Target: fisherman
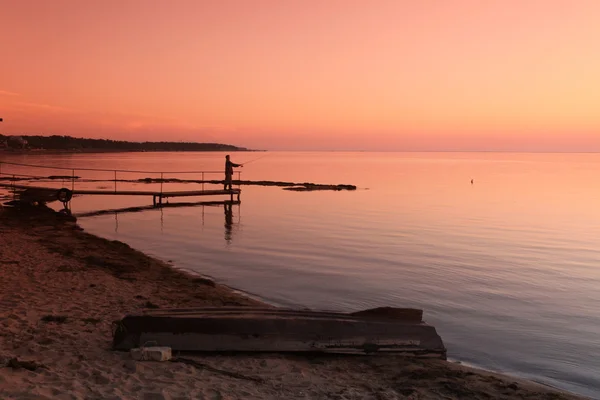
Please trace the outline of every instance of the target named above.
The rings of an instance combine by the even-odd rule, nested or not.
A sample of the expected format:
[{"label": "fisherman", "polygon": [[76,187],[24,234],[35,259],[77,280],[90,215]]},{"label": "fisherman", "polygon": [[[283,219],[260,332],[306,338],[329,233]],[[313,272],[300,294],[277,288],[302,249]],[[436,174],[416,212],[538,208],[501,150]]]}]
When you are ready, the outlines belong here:
[{"label": "fisherman", "polygon": [[243,167],[243,165],[241,164],[237,164],[230,161],[230,156],[226,154],[225,173],[224,190],[227,190],[228,186],[231,191],[232,187],[232,182],[233,168],[236,167]]}]

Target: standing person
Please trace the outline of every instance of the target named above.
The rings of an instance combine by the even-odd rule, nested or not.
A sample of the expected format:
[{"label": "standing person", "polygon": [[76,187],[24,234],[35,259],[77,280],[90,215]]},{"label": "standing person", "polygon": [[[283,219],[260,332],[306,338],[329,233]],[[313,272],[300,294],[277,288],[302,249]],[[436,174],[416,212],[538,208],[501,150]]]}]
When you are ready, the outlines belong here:
[{"label": "standing person", "polygon": [[224,190],[227,190],[228,186],[231,191],[232,187],[232,182],[233,168],[236,167],[243,167],[243,165],[241,164],[237,164],[230,161],[230,156],[226,155],[225,169],[225,173]]}]

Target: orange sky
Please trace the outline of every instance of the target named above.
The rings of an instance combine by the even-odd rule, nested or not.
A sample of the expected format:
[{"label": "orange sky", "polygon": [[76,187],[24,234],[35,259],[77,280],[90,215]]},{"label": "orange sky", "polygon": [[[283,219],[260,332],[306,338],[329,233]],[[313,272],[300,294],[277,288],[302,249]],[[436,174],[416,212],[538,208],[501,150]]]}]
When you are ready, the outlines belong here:
[{"label": "orange sky", "polygon": [[465,150],[600,151],[600,0],[455,0],[451,1],[355,0],[114,0],[92,1],[70,0],[0,0],[0,118],[0,133],[57,134],[132,140],[170,140],[213,141],[266,149]]}]

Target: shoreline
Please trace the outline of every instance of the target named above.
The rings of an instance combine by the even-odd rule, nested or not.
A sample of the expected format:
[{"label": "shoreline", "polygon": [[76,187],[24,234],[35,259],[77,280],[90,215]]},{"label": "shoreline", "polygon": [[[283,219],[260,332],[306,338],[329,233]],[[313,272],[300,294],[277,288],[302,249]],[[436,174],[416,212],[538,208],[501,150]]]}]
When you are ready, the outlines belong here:
[{"label": "shoreline", "polygon": [[[47,398],[158,398],[162,399],[189,398],[326,398],[337,399],[370,398],[454,399],[465,398],[580,399],[584,398],[545,385],[441,360],[412,359],[394,356],[367,356],[353,357],[273,354],[239,355],[202,355],[197,361],[211,365],[213,371],[178,363],[133,362],[127,353],[111,351],[111,324],[125,315],[150,307],[186,307],[216,305],[270,305],[201,276],[196,276],[136,250],[121,242],[108,240],[85,232],[74,219],[44,208],[31,208],[27,211],[7,208],[0,210],[0,280],[3,290],[0,294],[0,399]],[[246,376],[259,376],[261,382],[241,379],[218,373],[214,369]],[[30,362],[30,370],[10,361],[15,358],[20,362]]]},{"label": "shoreline", "polygon": [[[547,383],[530,379],[520,376],[516,373],[495,371],[473,363],[465,362],[461,360],[450,357],[446,360],[449,363],[459,365],[470,369],[487,373],[500,375],[508,379],[511,378],[522,380],[562,393],[570,395],[579,396],[575,393],[572,393]],[[259,295],[250,293],[222,283],[219,283],[214,277],[203,275],[195,271],[177,268],[178,267],[172,265],[171,267],[178,271],[191,277],[192,278],[205,278],[211,280],[236,294],[240,295],[268,306],[269,307],[282,307],[263,298]],[[152,257],[158,259],[158,257]],[[586,399],[586,397],[581,398]]]}]

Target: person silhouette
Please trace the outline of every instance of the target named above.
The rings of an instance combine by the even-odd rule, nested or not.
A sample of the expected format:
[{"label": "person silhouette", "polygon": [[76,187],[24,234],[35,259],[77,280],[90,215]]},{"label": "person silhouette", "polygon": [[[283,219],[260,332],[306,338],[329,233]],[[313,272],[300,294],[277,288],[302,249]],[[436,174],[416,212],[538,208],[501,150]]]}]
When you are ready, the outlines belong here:
[{"label": "person silhouette", "polygon": [[232,182],[233,168],[236,167],[243,167],[243,165],[234,163],[230,160],[230,156],[226,154],[225,171],[224,190],[228,190],[226,189],[232,190]]}]

